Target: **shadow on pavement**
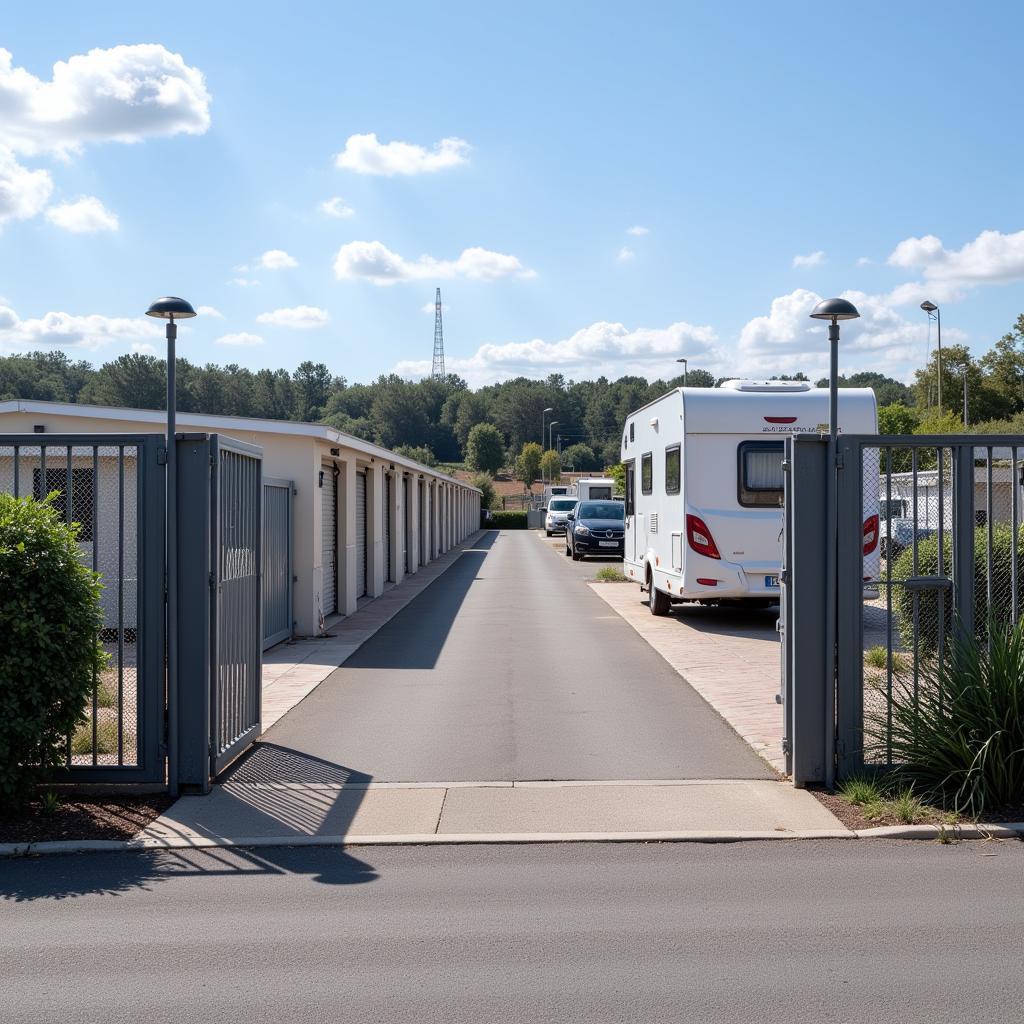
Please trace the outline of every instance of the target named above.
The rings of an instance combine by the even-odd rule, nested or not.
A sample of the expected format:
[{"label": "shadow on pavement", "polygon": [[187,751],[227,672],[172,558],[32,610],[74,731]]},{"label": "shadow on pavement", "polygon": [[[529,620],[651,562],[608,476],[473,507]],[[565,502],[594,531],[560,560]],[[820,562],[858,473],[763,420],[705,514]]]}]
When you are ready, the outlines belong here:
[{"label": "shadow on pavement", "polygon": [[342,669],[430,669],[434,668],[453,624],[466,597],[498,536],[498,531],[491,531],[480,538],[475,547],[465,549],[451,566],[344,662]]},{"label": "shadow on pavement", "polygon": [[353,782],[369,783],[373,776],[352,768],[274,743],[259,741],[253,745],[247,753],[227,768],[217,780],[218,784],[229,783],[244,784],[265,783],[270,784],[279,783],[335,785],[342,786]]},{"label": "shadow on pavement", "polygon": [[56,901],[91,896],[116,896],[136,890],[148,891],[169,880],[306,874],[323,885],[356,885],[376,881],[379,876],[373,867],[340,848],[320,848],[316,857],[301,856],[305,851],[292,848],[223,848],[208,850],[94,853],[22,858],[3,862],[3,870],[0,874],[0,901],[20,903],[44,900]]},{"label": "shadow on pavement", "polygon": [[780,608],[776,605],[765,608],[746,610],[741,607],[727,606],[718,607],[693,604],[672,605],[671,616],[685,622],[689,627],[709,635],[723,635],[756,639],[779,640],[776,626]]}]

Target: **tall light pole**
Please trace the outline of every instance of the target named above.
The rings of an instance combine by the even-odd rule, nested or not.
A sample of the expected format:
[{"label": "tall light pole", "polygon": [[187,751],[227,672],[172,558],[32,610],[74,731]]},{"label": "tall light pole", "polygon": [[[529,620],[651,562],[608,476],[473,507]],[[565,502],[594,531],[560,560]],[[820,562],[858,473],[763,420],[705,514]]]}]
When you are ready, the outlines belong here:
[{"label": "tall light pole", "polygon": [[166,651],[168,735],[168,776],[170,796],[178,796],[178,698],[177,675],[177,623],[178,615],[177,568],[176,446],[175,442],[176,424],[176,358],[175,345],[177,333],[176,320],[192,318],[197,315],[190,303],[178,297],[166,296],[153,301],[145,315],[166,320],[167,362],[167,429],[165,539],[165,552],[167,572]]},{"label": "tall light pole", "polygon": [[827,788],[832,788],[835,780],[835,700],[836,667],[835,648],[837,633],[837,577],[838,513],[837,490],[838,378],[838,346],[840,334],[839,321],[857,319],[860,314],[852,303],[839,297],[819,302],[809,316],[813,319],[829,321],[828,336],[830,347],[828,470],[826,492],[826,518],[828,542],[826,553],[826,624],[825,647],[827,663],[825,703],[825,783]]},{"label": "tall light pole", "polygon": [[683,386],[685,387],[687,382],[687,378],[688,358],[677,358],[675,362],[683,364]]},{"label": "tall light pole", "polygon": [[965,430],[968,426],[968,373],[970,362],[969,357],[965,357],[962,367],[963,385],[963,422]]},{"label": "tall light pole", "polygon": [[558,425],[559,421],[553,421],[548,424],[548,450],[550,450],[552,445],[551,437],[552,435],[552,430],[554,426]]},{"label": "tall light pole", "polygon": [[[552,407],[547,407],[542,412],[542,422],[541,445],[542,449],[544,445],[545,424],[545,418],[548,413],[554,411]],[[546,481],[546,474],[542,474],[542,480]]]},{"label": "tall light pole", "polygon": [[937,388],[938,408],[941,415],[942,410],[942,359],[941,336],[941,312],[940,307],[928,300],[921,302],[920,308],[925,311],[929,319],[935,319],[937,326]]}]

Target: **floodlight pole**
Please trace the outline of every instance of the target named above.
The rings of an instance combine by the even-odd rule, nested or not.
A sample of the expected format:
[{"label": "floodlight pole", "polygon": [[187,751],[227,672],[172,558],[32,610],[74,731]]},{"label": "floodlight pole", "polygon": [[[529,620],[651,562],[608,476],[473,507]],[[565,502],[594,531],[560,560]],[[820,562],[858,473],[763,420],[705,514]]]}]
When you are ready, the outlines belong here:
[{"label": "floodlight pole", "polygon": [[177,637],[178,609],[176,466],[176,345],[177,327],[172,314],[166,323],[167,357],[167,418],[166,539],[168,592],[167,597],[167,626],[168,732],[168,775],[171,797],[178,796],[178,730]]}]

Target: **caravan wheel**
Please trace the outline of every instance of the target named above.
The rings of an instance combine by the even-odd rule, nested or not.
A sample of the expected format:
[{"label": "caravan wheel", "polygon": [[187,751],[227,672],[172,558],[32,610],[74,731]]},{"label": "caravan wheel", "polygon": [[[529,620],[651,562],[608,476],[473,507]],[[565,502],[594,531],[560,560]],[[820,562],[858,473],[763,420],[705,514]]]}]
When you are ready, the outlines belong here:
[{"label": "caravan wheel", "polygon": [[650,612],[656,616],[663,616],[667,615],[670,609],[670,601],[668,596],[655,588],[652,572],[648,568],[647,577],[648,601]]}]

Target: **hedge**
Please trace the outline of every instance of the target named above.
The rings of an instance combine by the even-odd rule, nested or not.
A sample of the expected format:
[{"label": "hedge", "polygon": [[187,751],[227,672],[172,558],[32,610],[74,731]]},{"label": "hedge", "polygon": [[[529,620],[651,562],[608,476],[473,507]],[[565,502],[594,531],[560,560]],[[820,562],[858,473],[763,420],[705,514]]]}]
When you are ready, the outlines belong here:
[{"label": "hedge", "polygon": [[[988,527],[979,527],[974,532],[974,633],[979,639],[987,636],[990,617],[997,627],[1012,627],[1012,528],[1005,524],[994,524],[992,558],[992,608],[988,604]],[[920,644],[928,650],[938,646],[939,594],[943,595],[945,634],[948,638],[954,629],[952,588],[911,591],[901,586],[893,586],[894,613],[904,642],[909,643],[914,637],[914,605],[916,592],[919,611],[917,636]],[[918,576],[938,576],[938,537],[934,536],[918,541]],[[908,547],[894,560],[891,578],[896,582],[914,576],[912,547]],[[1024,525],[1018,532],[1017,568],[1018,611],[1024,611]],[[942,575],[950,577],[952,572],[952,531],[945,531]]]},{"label": "hedge", "polygon": [[490,521],[482,524],[488,528],[507,529],[527,529],[528,524],[526,511],[519,511],[505,510],[493,512]]},{"label": "hedge", "polygon": [[102,625],[99,577],[84,564],[76,540],[78,525],[67,525],[48,499],[42,502],[0,494],[0,775],[0,806],[20,805],[53,768],[63,765],[68,738],[85,718],[84,712],[104,657],[98,634]]}]

